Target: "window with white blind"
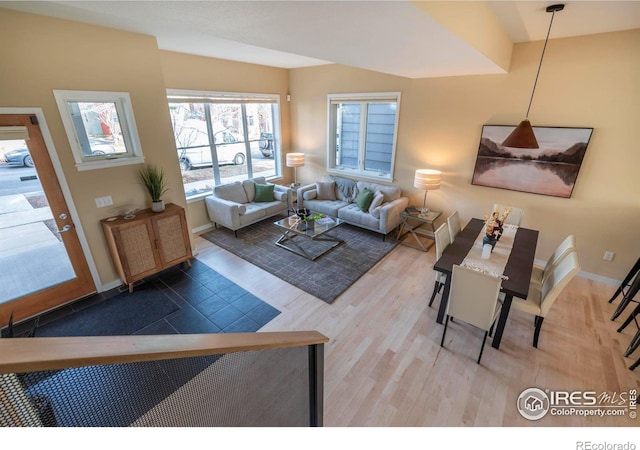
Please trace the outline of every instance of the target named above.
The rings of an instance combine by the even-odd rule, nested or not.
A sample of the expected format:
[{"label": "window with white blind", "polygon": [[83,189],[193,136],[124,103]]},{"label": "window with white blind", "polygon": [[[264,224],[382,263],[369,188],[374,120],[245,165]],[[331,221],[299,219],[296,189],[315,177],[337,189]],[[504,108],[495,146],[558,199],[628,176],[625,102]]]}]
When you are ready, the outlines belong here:
[{"label": "window with white blind", "polygon": [[331,173],[341,173],[370,178],[392,181],[393,177],[400,98],[400,92],[391,93],[341,94],[328,94],[329,121],[327,170]]}]

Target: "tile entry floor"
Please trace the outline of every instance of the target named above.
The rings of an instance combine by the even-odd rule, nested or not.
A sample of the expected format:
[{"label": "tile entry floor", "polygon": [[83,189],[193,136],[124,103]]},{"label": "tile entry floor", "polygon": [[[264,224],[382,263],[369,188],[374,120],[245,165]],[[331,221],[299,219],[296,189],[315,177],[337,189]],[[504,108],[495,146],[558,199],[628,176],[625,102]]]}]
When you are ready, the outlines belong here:
[{"label": "tile entry floor", "polygon": [[[135,286],[132,294],[121,288],[94,295],[41,315],[35,336],[130,335],[255,332],[279,314],[278,310],[229,280],[199,261],[193,258],[191,268],[179,266],[164,271]],[[15,336],[22,336],[31,331],[35,318],[15,325]]]}]

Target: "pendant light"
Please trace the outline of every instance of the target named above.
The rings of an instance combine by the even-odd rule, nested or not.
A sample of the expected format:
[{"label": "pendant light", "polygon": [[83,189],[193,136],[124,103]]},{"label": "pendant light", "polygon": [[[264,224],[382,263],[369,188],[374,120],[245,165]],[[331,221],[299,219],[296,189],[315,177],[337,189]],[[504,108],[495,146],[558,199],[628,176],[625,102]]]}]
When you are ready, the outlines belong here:
[{"label": "pendant light", "polygon": [[546,12],[552,13],[549,27],[543,49],[530,100],[525,118],[502,143],[502,146],[508,147],[519,148],[537,149],[539,146],[528,117],[531,107],[535,91],[550,33],[555,13],[563,10],[565,5],[563,4],[554,4],[546,8]]}]

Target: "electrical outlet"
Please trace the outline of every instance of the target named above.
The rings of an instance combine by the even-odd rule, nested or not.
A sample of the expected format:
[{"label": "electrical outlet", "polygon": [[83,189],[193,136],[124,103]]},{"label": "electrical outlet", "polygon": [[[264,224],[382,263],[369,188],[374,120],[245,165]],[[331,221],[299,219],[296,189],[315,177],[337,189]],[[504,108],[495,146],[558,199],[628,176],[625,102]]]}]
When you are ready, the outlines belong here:
[{"label": "electrical outlet", "polygon": [[95,202],[97,207],[100,208],[113,205],[113,202],[111,196],[104,196],[106,197],[95,198]]},{"label": "electrical outlet", "polygon": [[603,260],[608,261],[612,261],[615,255],[615,253],[610,251],[607,251],[604,253]]}]

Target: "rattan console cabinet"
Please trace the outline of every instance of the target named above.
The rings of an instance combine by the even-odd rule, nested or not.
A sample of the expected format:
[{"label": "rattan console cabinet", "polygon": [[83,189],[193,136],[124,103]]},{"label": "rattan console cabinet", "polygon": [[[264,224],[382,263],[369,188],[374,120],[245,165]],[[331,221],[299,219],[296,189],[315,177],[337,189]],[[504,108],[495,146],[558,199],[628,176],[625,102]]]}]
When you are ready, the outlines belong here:
[{"label": "rattan console cabinet", "polygon": [[143,210],[136,213],[134,218],[128,219],[121,217],[102,219],[101,223],[116,270],[119,276],[132,292],[134,283],[169,267],[185,262],[190,265],[192,254],[184,207],[169,203],[163,212],[153,212],[149,209]]}]

